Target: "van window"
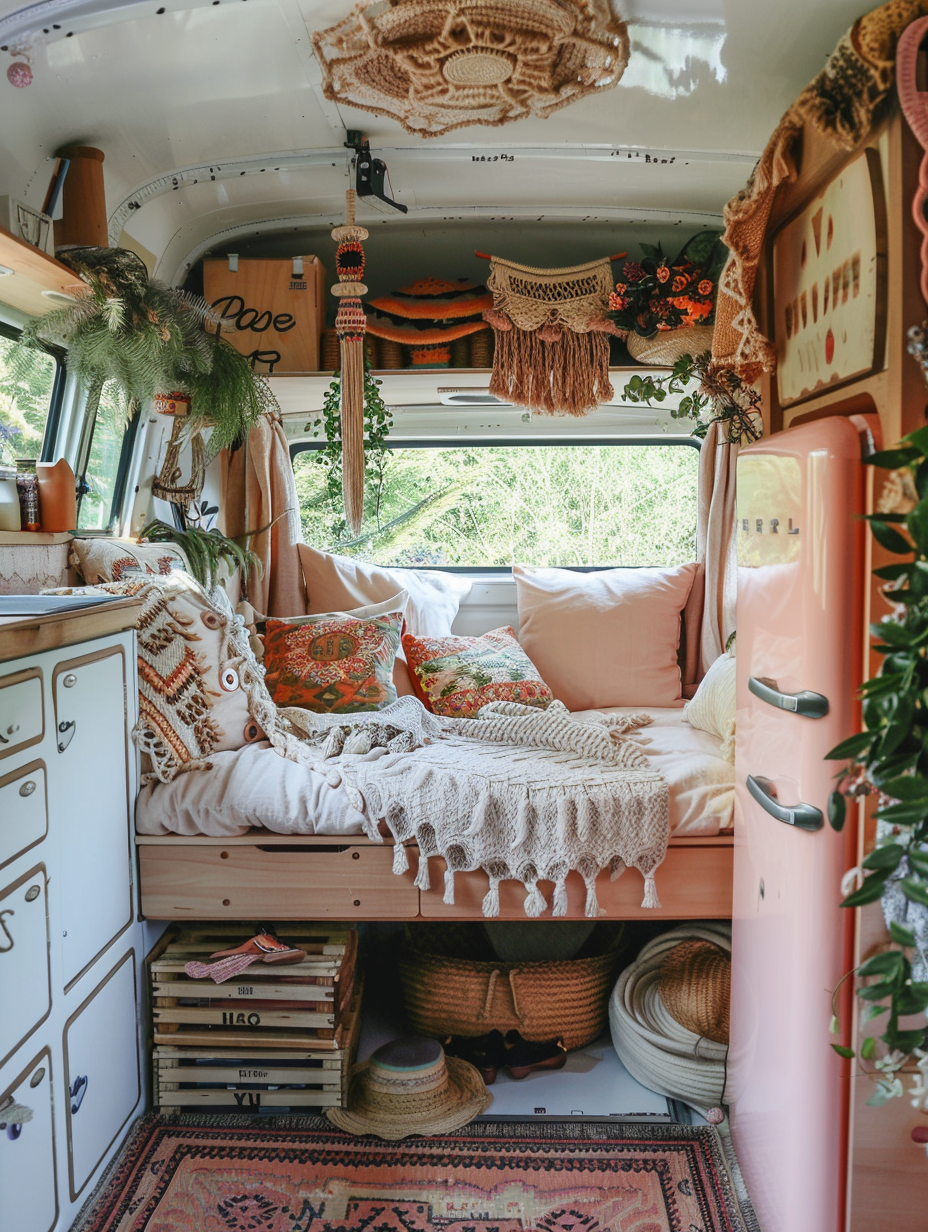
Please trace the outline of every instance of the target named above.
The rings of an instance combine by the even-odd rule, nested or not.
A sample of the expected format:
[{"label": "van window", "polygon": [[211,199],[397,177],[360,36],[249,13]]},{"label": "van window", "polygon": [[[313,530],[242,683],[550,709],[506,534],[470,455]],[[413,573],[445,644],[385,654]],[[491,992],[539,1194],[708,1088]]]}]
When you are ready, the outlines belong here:
[{"label": "van window", "polygon": [[47,426],[59,399],[60,389],[59,372],[62,366],[59,358],[51,353],[30,348],[17,348],[17,335],[0,328],[0,465],[11,468],[17,458],[44,459],[43,446]]},{"label": "van window", "polygon": [[345,529],[339,496],[327,490],[326,469],[312,445],[303,448],[293,458],[304,540],[313,546],[385,565],[454,568],[508,568],[515,563],[544,567],[668,566],[695,559],[698,450],[689,443],[560,442],[542,444],[498,443],[391,448],[383,469],[381,486],[369,481],[362,534],[353,538]]},{"label": "van window", "polygon": [[94,406],[92,397],[88,402],[79,463],[79,497],[77,527],[82,530],[96,530],[108,533],[113,530],[122,500],[129,457],[140,417],[138,413],[126,424],[124,405],[114,382],[106,382]]}]

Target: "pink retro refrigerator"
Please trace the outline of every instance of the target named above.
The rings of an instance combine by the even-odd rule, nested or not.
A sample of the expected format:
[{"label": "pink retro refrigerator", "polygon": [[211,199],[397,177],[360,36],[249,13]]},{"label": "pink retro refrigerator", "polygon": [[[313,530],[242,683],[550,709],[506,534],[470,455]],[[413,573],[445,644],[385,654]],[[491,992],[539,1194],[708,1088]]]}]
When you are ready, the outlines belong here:
[{"label": "pink retro refrigerator", "polygon": [[738,550],[736,803],[733,919],[731,1037],[727,1093],[734,1146],[763,1232],[842,1232],[848,1144],[849,1069],[831,1048],[832,993],[853,962],[853,912],[840,908],[842,875],[856,860],[852,819],[840,835],[827,822],[827,802],[838,766],[823,755],[859,727],[857,691],[863,674],[862,609],[865,471],[860,458],[872,449],[867,418],[835,416],[780,433],[743,449],[737,465]]}]

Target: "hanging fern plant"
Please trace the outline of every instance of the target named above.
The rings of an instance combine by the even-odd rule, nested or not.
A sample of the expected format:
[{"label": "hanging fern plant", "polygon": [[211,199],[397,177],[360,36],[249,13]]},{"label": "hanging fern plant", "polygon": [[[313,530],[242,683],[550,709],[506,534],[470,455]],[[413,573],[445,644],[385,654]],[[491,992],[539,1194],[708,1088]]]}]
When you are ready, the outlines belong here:
[{"label": "hanging fern plant", "polygon": [[40,348],[49,343],[68,348],[68,367],[88,390],[99,390],[110,381],[117,387],[124,416],[129,417],[158,393],[182,391],[192,395],[192,423],[212,428],[209,449],[211,454],[244,438],[263,412],[277,406],[267,384],[253,372],[249,360],[220,336],[221,320],[203,299],[152,281],[141,258],[126,249],[80,248],[67,253],[64,258],[88,286],[74,302],[31,321],[23,331],[22,344]]}]

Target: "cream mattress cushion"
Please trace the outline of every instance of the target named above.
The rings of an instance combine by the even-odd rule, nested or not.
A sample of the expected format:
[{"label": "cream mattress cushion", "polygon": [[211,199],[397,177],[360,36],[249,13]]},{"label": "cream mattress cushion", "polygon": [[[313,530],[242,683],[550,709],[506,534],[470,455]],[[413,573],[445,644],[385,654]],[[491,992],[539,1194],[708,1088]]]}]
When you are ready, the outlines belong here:
[{"label": "cream mattress cushion", "polygon": [[[365,833],[364,815],[352,806],[344,785],[331,786],[327,776],[279,756],[265,741],[211,756],[212,770],[187,773],[170,783],[152,783],[139,794],[136,811],[137,831],[142,834],[237,836],[256,826],[284,834],[355,835]],[[670,832],[679,835],[713,835],[730,828],[734,796],[734,769],[721,755],[719,743],[711,734],[690,727],[680,709],[649,709],[653,722],[638,733],[653,767],[661,773],[670,787]],[[637,708],[614,708],[597,713],[633,714]]]}]

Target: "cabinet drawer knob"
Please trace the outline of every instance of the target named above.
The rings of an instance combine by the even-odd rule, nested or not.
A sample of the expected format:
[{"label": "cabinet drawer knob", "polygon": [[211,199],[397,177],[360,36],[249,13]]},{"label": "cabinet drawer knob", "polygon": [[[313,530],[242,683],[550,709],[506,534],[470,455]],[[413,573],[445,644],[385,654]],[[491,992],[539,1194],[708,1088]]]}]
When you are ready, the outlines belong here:
[{"label": "cabinet drawer knob", "polygon": [[34,780],[28,780],[21,785],[19,789],[19,795],[22,797],[29,797],[35,792],[37,784]]},{"label": "cabinet drawer knob", "polygon": [[66,688],[72,688],[77,682],[78,676],[74,673],[69,673],[64,676],[62,684]]},{"label": "cabinet drawer knob", "polygon": [[72,740],[76,730],[76,721],[62,722],[58,724],[59,741],[58,739],[58,749],[59,753],[63,753],[67,748]]},{"label": "cabinet drawer knob", "polygon": [[26,902],[33,902],[41,895],[41,885],[35,884],[28,888],[24,896]]}]

